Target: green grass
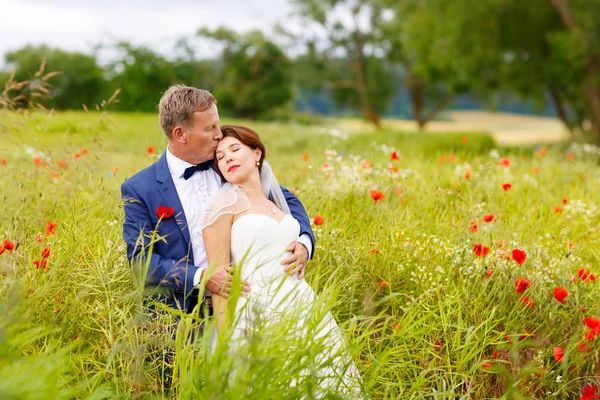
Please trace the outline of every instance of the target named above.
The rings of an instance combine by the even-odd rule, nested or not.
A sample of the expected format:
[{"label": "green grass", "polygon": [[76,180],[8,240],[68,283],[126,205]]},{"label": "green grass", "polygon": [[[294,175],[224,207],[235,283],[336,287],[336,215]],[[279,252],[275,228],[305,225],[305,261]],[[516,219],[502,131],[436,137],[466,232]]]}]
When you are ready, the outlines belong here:
[{"label": "green grass", "polygon": [[[388,131],[340,135],[333,120],[319,126],[225,120],[229,123],[246,124],[258,131],[267,146],[267,156],[282,183],[297,193],[312,217],[319,213],[325,223],[314,227],[317,237],[316,258],[308,265],[307,280],[320,295],[319,301],[340,323],[371,399],[579,398],[585,385],[600,386],[599,340],[585,341],[583,317],[600,317],[600,282],[569,281],[583,267],[598,275],[600,206],[598,154],[576,150],[574,159],[565,158],[568,144],[553,145],[543,157],[533,148],[498,148],[485,133],[419,134]],[[241,398],[297,398],[318,395],[315,376],[302,379],[292,389],[289,384],[310,368],[320,346],[308,337],[298,337],[283,324],[265,330],[245,348],[246,359],[233,358],[226,350],[209,357],[207,335],[190,342],[188,333],[199,323],[197,317],[165,313],[153,318],[143,311],[143,294],[127,262],[121,234],[122,210],[119,186],[129,176],[153,162],[167,145],[155,115],[69,112],[49,115],[0,114],[0,160],[2,212],[0,240],[12,239],[19,247],[0,255],[0,398]],[[521,303],[513,285],[517,277],[527,277],[533,284],[525,293],[536,305],[532,308]],[[46,244],[51,248],[47,271],[33,264]],[[516,247],[526,250],[527,260],[520,266],[509,257]],[[552,290],[560,285],[570,292],[564,304],[555,301]],[[473,252],[475,242],[491,248],[489,255],[477,258]],[[44,236],[47,221],[57,222],[56,235]],[[552,350],[559,345],[565,350],[564,361],[556,362]],[[385,194],[378,204],[369,195],[374,188]],[[510,168],[499,167],[498,157],[509,157]],[[483,222],[483,214],[495,214],[496,222]],[[145,154],[150,143],[157,150],[155,157]],[[478,221],[478,233],[468,230],[471,221]],[[171,389],[164,389],[167,374],[173,382]],[[400,160],[390,160],[391,151],[398,151]],[[501,188],[507,181],[513,185],[507,192]],[[44,166],[34,165],[34,157],[39,157]],[[585,342],[589,352],[578,349]]]}]

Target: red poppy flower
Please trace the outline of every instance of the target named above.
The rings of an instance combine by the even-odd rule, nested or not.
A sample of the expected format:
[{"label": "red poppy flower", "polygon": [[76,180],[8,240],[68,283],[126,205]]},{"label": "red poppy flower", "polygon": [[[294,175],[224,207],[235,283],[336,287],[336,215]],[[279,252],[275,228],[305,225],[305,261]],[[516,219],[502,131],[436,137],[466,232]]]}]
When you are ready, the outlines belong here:
[{"label": "red poppy flower", "polygon": [[490,269],[489,268],[486,272],[486,276],[485,274],[486,279],[487,279],[491,278],[492,274],[493,276],[494,270]]},{"label": "red poppy flower", "polygon": [[585,343],[580,343],[578,346],[579,351],[585,353],[589,352],[589,346]]},{"label": "red poppy flower", "polygon": [[79,153],[75,153],[74,156],[75,159],[79,159],[81,158],[81,154],[78,152]]},{"label": "red poppy flower", "polygon": [[509,167],[511,163],[509,158],[504,157],[499,160],[499,166],[502,167]]},{"label": "red poppy flower", "polygon": [[54,229],[57,227],[58,223],[47,222],[46,227],[46,231],[45,235],[47,236],[52,235],[56,234],[55,233]]},{"label": "red poppy flower", "polygon": [[62,160],[58,160],[57,163],[58,166],[62,168],[66,168],[67,164],[66,162]]},{"label": "red poppy flower", "polygon": [[461,139],[461,143],[463,144],[467,144],[469,140],[468,137],[462,137]]},{"label": "red poppy flower", "polygon": [[530,330],[526,329],[525,330],[525,334],[519,336],[519,339],[522,340],[526,339],[527,337],[532,336]]},{"label": "red poppy flower", "polygon": [[15,247],[16,247],[14,242],[8,239],[4,240],[3,246],[5,249],[10,251],[14,251]]},{"label": "red poppy flower", "polygon": [[81,149],[80,153],[81,155],[85,155],[88,154],[88,149],[86,148],[82,148],[84,149]]},{"label": "red poppy flower", "polygon": [[370,190],[370,193],[371,197],[375,202],[376,203],[380,203],[384,197],[384,193],[378,190]]},{"label": "red poppy flower", "polygon": [[591,329],[584,331],[584,338],[589,341],[594,341],[596,334],[597,334],[595,330]]},{"label": "red poppy flower", "polygon": [[324,218],[317,214],[316,214],[313,220],[314,224],[317,225],[322,225],[324,222]]},{"label": "red poppy flower", "polygon": [[492,367],[492,363],[490,362],[484,362],[482,365],[482,369],[487,370],[491,368]]},{"label": "red poppy flower", "polygon": [[512,184],[510,183],[504,183],[502,186],[503,190],[506,191],[510,190],[512,188]]},{"label": "red poppy flower", "polygon": [[531,285],[531,282],[525,278],[520,277],[515,280],[515,288],[517,293],[522,293],[526,291]]},{"label": "red poppy flower", "polygon": [[597,275],[593,274],[586,269],[584,268],[579,268],[577,272],[580,279],[581,279],[585,282],[588,282],[593,281],[597,279]]},{"label": "red poppy flower", "polygon": [[155,151],[154,148],[154,146],[150,144],[149,146],[148,144],[147,150],[147,154],[149,155],[153,155]]},{"label": "red poppy flower", "polygon": [[476,221],[470,221],[469,226],[469,231],[472,232],[478,232],[478,221],[474,220]]},{"label": "red poppy flower", "polygon": [[471,171],[469,170],[467,170],[464,175],[465,180],[466,179],[470,179],[471,177]]},{"label": "red poppy flower", "polygon": [[4,245],[0,245],[0,255],[4,253],[6,249],[2,246]]},{"label": "red poppy flower", "polygon": [[540,158],[544,157],[548,152],[548,149],[546,147],[542,147],[536,152],[536,156]]},{"label": "red poppy flower", "polygon": [[395,151],[391,153],[391,159],[392,161],[397,160],[399,160],[400,159],[398,154],[397,151]]},{"label": "red poppy flower", "polygon": [[401,327],[401,324],[399,322],[395,322],[397,323],[394,323],[393,327],[395,331],[400,331]]},{"label": "red poppy flower", "polygon": [[526,296],[522,296],[520,300],[521,303],[531,308],[534,308],[535,304],[530,298]]},{"label": "red poppy flower", "polygon": [[526,252],[523,250],[517,248],[512,250],[512,257],[514,261],[521,265],[526,261]]},{"label": "red poppy flower", "polygon": [[42,167],[40,166],[44,166],[44,164],[43,160],[39,157],[35,157],[33,160],[36,165]]},{"label": "red poppy flower", "polygon": [[498,349],[497,351],[496,349],[493,353],[492,357],[493,359],[497,359],[499,355]]},{"label": "red poppy flower", "polygon": [[7,160],[5,158],[1,158],[3,159],[0,159],[0,164],[5,165],[7,165]]},{"label": "red poppy flower", "polygon": [[600,333],[600,319],[594,318],[584,318],[584,321],[587,326],[592,329],[593,329],[599,333]]},{"label": "red poppy flower", "polygon": [[569,161],[574,161],[575,159],[575,155],[572,153],[568,153],[567,155],[566,153],[565,159]]},{"label": "red poppy flower", "polygon": [[496,218],[494,214],[485,214],[483,217],[483,221],[486,222],[492,222],[496,220]]},{"label": "red poppy flower", "polygon": [[587,400],[600,399],[600,396],[596,395],[596,390],[594,386],[590,385],[589,385],[584,388],[583,393],[579,400]]},{"label": "red poppy flower", "polygon": [[56,180],[60,178],[60,173],[56,171],[54,171],[48,176],[52,179]]},{"label": "red poppy flower", "polygon": [[46,247],[42,250],[41,254],[42,258],[47,258],[49,257],[51,253],[50,248]]},{"label": "red poppy flower", "polygon": [[360,163],[360,167],[363,169],[371,169],[372,167],[372,166],[370,162],[371,161],[365,160]]},{"label": "red poppy flower", "polygon": [[380,289],[384,289],[388,284],[386,280],[381,279],[379,282],[379,285]]},{"label": "red poppy flower", "polygon": [[119,171],[119,166],[114,166],[111,168],[111,172],[116,173]]},{"label": "red poppy flower", "polygon": [[372,249],[368,251],[370,252],[368,253],[375,254],[379,253],[379,250],[375,248],[376,249]]},{"label": "red poppy flower", "polygon": [[562,199],[562,204],[565,205],[568,203],[568,200],[565,198]]},{"label": "red poppy flower", "polygon": [[481,244],[474,244],[473,247],[473,251],[476,256],[481,257],[488,255],[488,254],[490,250],[489,248]]},{"label": "red poppy flower", "polygon": [[553,356],[556,361],[561,362],[564,360],[564,352],[562,348],[563,347],[558,346],[553,349]]},{"label": "red poppy flower", "polygon": [[553,212],[559,215],[562,213],[562,209],[561,207],[557,205],[553,205],[552,208],[552,212]]},{"label": "red poppy flower", "polygon": [[565,289],[561,287],[558,287],[554,289],[554,296],[556,300],[564,304],[564,301],[565,299],[568,295],[568,291]]},{"label": "red poppy flower", "polygon": [[302,157],[304,161],[309,161],[310,157],[311,156],[307,153],[304,153]]},{"label": "red poppy flower", "polygon": [[451,155],[448,156],[448,162],[451,162],[452,163],[456,161],[456,157],[455,156],[451,154]]},{"label": "red poppy flower", "polygon": [[438,161],[439,163],[443,163],[447,161],[447,156],[445,155],[443,155],[439,157]]},{"label": "red poppy flower", "polygon": [[399,172],[399,170],[397,166],[390,163],[386,169],[388,171],[395,173]]},{"label": "red poppy flower", "polygon": [[156,210],[157,216],[162,219],[167,219],[172,217],[174,213],[174,209],[170,207],[164,206],[159,206]]},{"label": "red poppy flower", "polygon": [[33,261],[33,263],[37,268],[41,267],[45,270],[47,270],[47,260],[45,259],[41,259],[43,260],[37,260]]}]

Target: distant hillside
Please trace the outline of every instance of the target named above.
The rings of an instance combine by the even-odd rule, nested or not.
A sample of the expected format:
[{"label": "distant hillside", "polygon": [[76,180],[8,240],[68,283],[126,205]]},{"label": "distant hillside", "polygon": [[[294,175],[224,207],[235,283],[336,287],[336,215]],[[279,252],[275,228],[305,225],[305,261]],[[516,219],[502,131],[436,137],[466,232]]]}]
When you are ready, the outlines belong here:
[{"label": "distant hillside", "polygon": [[[534,105],[532,101],[524,101],[508,94],[499,99],[495,106],[487,106],[468,95],[460,95],[455,98],[449,110],[492,110],[500,112],[556,117],[556,114],[548,99],[547,105],[541,108]],[[295,98],[294,105],[295,109],[299,111],[310,112],[317,114],[337,116],[350,115],[359,115],[352,110],[337,108],[327,90],[316,92],[310,92],[303,90],[298,90]],[[410,99],[407,91],[403,87],[393,99],[389,109],[384,115],[387,117],[399,117],[408,119],[412,119]]]}]

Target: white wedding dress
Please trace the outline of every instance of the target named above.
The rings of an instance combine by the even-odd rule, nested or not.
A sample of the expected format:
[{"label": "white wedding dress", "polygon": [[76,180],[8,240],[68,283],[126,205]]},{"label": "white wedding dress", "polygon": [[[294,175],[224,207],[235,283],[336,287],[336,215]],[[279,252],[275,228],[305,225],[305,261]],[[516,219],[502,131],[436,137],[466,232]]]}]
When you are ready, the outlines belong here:
[{"label": "white wedding dress", "polygon": [[[242,343],[257,330],[288,323],[286,335],[301,337],[308,335],[320,343],[326,349],[316,362],[324,361],[325,366],[318,368],[321,378],[320,385],[324,390],[333,389],[354,397],[360,397],[361,378],[346,349],[344,338],[336,322],[329,312],[315,312],[315,293],[306,281],[287,274],[281,262],[290,255],[286,250],[289,245],[298,239],[300,231],[299,222],[287,213],[280,221],[269,215],[254,213],[241,213],[249,204],[244,203],[244,194],[237,186],[229,184],[230,188],[224,188],[228,195],[215,201],[219,205],[210,220],[228,210],[235,214],[240,214],[231,226],[231,261],[234,268],[241,268],[241,279],[249,282],[251,289],[250,295],[238,299],[231,343]],[[238,193],[233,199],[227,197],[232,193]],[[315,322],[315,314],[319,320]]]}]

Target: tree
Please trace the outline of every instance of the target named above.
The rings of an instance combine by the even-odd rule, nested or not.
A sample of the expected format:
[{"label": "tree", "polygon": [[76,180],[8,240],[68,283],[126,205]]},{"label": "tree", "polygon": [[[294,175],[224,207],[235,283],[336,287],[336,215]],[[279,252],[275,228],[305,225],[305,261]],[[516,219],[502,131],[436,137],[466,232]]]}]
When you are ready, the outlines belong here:
[{"label": "tree", "polygon": [[75,52],[68,52],[43,46],[27,46],[23,48],[6,54],[5,59],[8,65],[8,69],[14,71],[16,81],[28,81],[35,84],[36,79],[35,74],[40,69],[40,65],[45,64],[45,71],[61,72],[51,79],[50,97],[39,101],[43,106],[61,109],[80,109],[84,103],[89,106],[96,104],[99,99],[98,95],[105,85],[103,71],[98,65],[94,56]]},{"label": "tree", "polygon": [[236,116],[248,118],[265,118],[281,109],[288,108],[293,97],[291,73],[291,62],[278,46],[266,38],[260,31],[252,31],[245,34],[239,34],[229,29],[221,27],[213,31],[206,29],[200,29],[197,35],[223,43],[224,48],[220,58],[221,68],[218,75],[214,93],[221,106],[232,111]]},{"label": "tree", "polygon": [[[366,119],[380,128],[380,116],[389,106],[394,90],[391,70],[382,58],[380,44],[381,38],[377,23],[380,16],[372,0],[295,0],[295,4],[300,14],[306,20],[302,24],[302,32],[290,35],[297,37],[307,44],[308,54],[316,64],[324,68],[321,77],[323,85],[331,90],[334,99],[338,105],[351,107],[360,111]],[[313,32],[309,29],[312,24],[314,28]]]},{"label": "tree", "polygon": [[121,89],[118,102],[115,107],[120,110],[133,111],[155,111],[161,96],[174,81],[172,66],[170,62],[147,47],[141,46],[137,47],[127,42],[120,42],[115,45],[115,49],[121,54],[118,60],[110,64],[107,69],[110,77],[110,90]]},{"label": "tree", "polygon": [[586,106],[593,130],[597,136],[597,140],[600,141],[600,23],[600,7],[596,0],[580,0],[576,2],[569,2],[565,0],[549,0],[552,6],[560,17],[568,33],[557,39],[566,43],[570,49],[574,49],[571,60],[577,69],[577,75],[582,92],[587,102]]},{"label": "tree", "polygon": [[457,72],[455,66],[451,61],[445,45],[444,34],[445,25],[450,22],[444,19],[447,2],[410,0],[380,0],[375,3],[382,9],[381,13],[387,17],[380,20],[380,28],[382,32],[385,53],[389,62],[395,65],[399,65],[404,73],[404,84],[410,96],[413,118],[421,129],[444,109],[450,105],[455,95],[466,92],[469,88],[469,79]]}]

